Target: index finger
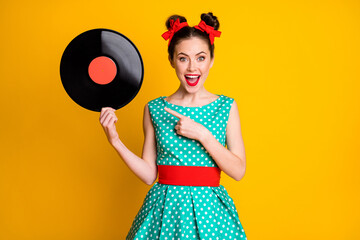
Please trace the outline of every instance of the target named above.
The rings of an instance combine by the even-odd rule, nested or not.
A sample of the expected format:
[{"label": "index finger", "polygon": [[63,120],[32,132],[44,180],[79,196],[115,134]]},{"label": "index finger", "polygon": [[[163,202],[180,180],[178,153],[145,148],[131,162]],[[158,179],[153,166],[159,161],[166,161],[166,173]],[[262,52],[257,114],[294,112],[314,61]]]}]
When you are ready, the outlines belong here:
[{"label": "index finger", "polygon": [[176,117],[180,119],[184,117],[185,117],[185,116],[173,110],[166,107],[165,106],[164,110]]}]

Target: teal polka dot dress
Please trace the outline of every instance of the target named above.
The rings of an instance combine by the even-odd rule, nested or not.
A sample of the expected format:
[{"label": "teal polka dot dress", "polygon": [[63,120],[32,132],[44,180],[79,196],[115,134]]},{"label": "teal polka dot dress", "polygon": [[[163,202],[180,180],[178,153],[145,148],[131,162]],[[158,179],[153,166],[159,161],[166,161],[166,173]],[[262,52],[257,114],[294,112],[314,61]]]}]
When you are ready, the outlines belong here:
[{"label": "teal polka dot dress", "polygon": [[[214,187],[206,186],[187,186],[162,184],[158,182],[148,191],[142,206],[135,218],[126,239],[147,240],[157,239],[164,240],[178,239],[207,240],[247,240],[246,236],[233,201],[223,186]],[[220,94],[216,100],[206,105],[198,107],[186,107],[172,104],[166,101],[164,96],[151,100],[148,104],[152,122],[156,133],[157,149],[157,165],[188,166],[217,167],[216,163],[201,144],[197,141],[177,134],[174,128],[179,119],[164,110],[165,106],[182,114],[207,127],[220,143],[225,147],[226,141],[226,128],[233,99]]]}]

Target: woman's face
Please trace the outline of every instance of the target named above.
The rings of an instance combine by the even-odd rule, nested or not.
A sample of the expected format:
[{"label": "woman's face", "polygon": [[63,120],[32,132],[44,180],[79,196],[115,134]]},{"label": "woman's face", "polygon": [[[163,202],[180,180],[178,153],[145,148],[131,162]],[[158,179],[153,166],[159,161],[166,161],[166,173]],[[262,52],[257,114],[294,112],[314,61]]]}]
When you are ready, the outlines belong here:
[{"label": "woman's face", "polygon": [[171,65],[175,69],[177,76],[180,81],[182,86],[187,92],[192,93],[196,92],[203,87],[205,81],[214,62],[214,58],[211,59],[209,47],[206,41],[200,38],[196,37],[192,37],[192,38],[180,41],[175,47],[174,51],[174,55],[172,60],[169,58]]}]

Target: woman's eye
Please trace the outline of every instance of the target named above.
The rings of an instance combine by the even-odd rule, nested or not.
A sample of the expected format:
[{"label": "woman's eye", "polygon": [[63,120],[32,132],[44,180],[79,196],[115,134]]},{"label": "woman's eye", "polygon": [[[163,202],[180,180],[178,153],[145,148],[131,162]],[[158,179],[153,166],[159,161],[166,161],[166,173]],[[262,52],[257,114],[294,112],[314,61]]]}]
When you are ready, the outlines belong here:
[{"label": "woman's eye", "polygon": [[197,59],[200,61],[204,61],[205,59],[206,58],[202,56]]},{"label": "woman's eye", "polygon": [[185,57],[181,57],[178,59],[182,62],[186,61],[186,58]]}]

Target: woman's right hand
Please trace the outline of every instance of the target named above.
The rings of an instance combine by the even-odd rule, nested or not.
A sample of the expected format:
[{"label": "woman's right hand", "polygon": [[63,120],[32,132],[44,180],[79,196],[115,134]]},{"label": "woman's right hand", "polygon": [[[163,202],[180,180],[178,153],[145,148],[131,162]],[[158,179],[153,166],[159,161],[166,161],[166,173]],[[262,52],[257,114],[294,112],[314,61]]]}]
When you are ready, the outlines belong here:
[{"label": "woman's right hand", "polygon": [[119,139],[118,132],[117,134],[115,123],[116,123],[118,119],[115,114],[115,109],[114,109],[110,107],[104,107],[101,109],[100,118],[100,122],[104,130],[109,142],[113,145]]}]

